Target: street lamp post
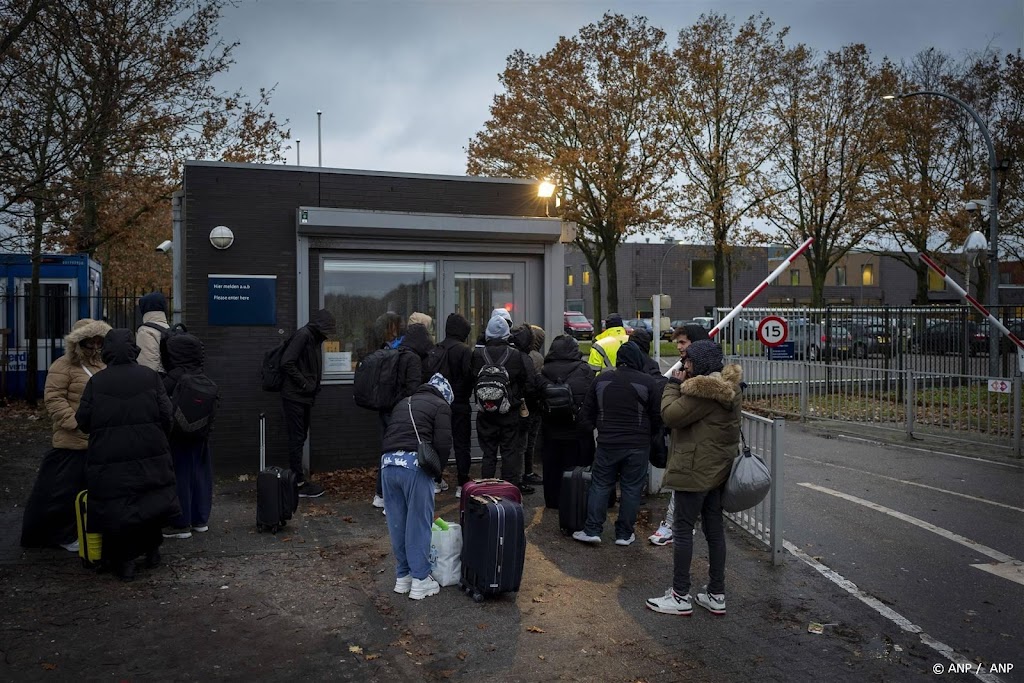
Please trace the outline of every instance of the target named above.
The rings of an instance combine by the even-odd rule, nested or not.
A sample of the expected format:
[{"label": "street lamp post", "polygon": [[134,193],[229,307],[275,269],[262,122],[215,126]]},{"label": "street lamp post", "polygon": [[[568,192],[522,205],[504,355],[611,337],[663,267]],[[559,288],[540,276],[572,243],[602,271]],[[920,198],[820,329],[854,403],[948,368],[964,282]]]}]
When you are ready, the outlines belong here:
[{"label": "street lamp post", "polygon": [[[896,95],[884,95],[883,99],[900,99],[924,95],[942,97],[955,103],[968,113],[979,127],[987,147],[990,174],[989,203],[989,233],[988,256],[989,284],[988,305],[992,307],[998,306],[998,229],[997,206],[998,201],[997,174],[999,168],[991,135],[986,125],[976,110],[958,97],[940,91],[918,91]],[[989,376],[997,376],[998,370],[999,336],[995,334],[996,330],[990,330],[989,341]]]},{"label": "street lamp post", "polygon": [[661,355],[660,351],[661,321],[661,314],[660,307],[661,297],[664,293],[663,278],[663,270],[667,257],[671,251],[684,243],[677,240],[663,255],[659,270],[659,276],[658,307],[654,312],[655,314],[653,323],[655,340],[655,357],[660,366]]},{"label": "street lamp post", "polygon": [[322,167],[322,149],[321,126],[321,121],[322,111],[318,109],[316,113],[317,117],[317,131],[318,153],[318,167]]}]

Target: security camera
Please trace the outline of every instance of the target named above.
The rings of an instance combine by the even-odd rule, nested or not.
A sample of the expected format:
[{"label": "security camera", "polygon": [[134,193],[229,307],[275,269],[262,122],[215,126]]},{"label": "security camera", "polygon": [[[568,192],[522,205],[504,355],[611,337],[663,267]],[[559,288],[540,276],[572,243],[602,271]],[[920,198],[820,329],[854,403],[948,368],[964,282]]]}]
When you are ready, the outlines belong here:
[{"label": "security camera", "polygon": [[965,210],[971,213],[975,212],[979,210],[979,206],[976,202],[972,201],[968,201],[965,205]]},{"label": "security camera", "polygon": [[970,213],[975,213],[981,211],[988,212],[988,200],[984,199],[973,199],[966,202],[964,206],[965,210]]},{"label": "security camera", "polygon": [[156,247],[156,251],[164,253],[169,253],[172,249],[173,244],[171,240],[165,240]]}]

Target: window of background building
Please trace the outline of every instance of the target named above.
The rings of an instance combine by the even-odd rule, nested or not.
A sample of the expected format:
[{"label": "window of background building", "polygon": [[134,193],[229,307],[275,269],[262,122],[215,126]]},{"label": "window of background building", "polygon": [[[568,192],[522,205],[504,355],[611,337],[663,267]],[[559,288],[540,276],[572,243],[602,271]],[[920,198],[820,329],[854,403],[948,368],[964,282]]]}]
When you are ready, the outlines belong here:
[{"label": "window of background building", "polygon": [[945,280],[933,271],[929,270],[928,275],[928,291],[946,291],[946,284]]},{"label": "window of background building", "polygon": [[566,274],[566,286],[573,286],[574,282],[573,272],[571,266],[565,266]]},{"label": "window of background building", "polygon": [[714,264],[712,260],[695,260],[691,262],[691,288],[713,288],[715,284],[714,275]]},{"label": "window of background building", "polygon": [[590,285],[590,275],[591,275],[590,271],[589,266],[583,266],[582,275],[582,285]]},{"label": "window of background building", "polygon": [[800,286],[800,270],[791,270],[790,273],[790,286]]},{"label": "window of background building", "polygon": [[412,312],[423,312],[437,320],[437,262],[331,258],[323,260],[320,278],[323,306],[332,312],[336,319],[338,332],[324,343],[324,353],[351,353],[350,357],[326,356],[325,373],[353,371],[362,357],[378,349],[383,341],[377,338],[373,323],[383,312],[394,311],[405,321]]},{"label": "window of background building", "polygon": [[847,286],[846,268],[845,266],[835,266],[835,282],[836,286]]},{"label": "window of background building", "polygon": [[875,286],[873,264],[866,264],[862,266],[862,286]]}]

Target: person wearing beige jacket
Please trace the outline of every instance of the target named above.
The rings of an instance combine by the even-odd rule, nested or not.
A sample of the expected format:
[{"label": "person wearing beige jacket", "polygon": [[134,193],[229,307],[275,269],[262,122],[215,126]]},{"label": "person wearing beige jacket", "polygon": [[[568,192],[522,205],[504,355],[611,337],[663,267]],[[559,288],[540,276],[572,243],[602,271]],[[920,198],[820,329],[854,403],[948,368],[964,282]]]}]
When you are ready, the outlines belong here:
[{"label": "person wearing beige jacket", "polygon": [[88,437],[78,429],[75,415],[89,379],[105,367],[100,355],[104,337],[111,328],[107,323],[86,318],[78,321],[65,339],[65,354],[53,362],[48,371],[44,393],[44,403],[53,425],[52,448],[44,457],[32,492],[26,505],[23,518],[21,544],[25,547],[41,547],[60,545],[77,553],[74,497],[85,485],[85,472]]},{"label": "person wearing beige jacket", "polygon": [[167,319],[167,302],[165,296],[159,292],[150,292],[139,299],[139,307],[143,317],[143,323],[136,332],[136,344],[139,348],[137,363],[160,373],[166,373],[168,369],[163,367],[160,352],[160,342],[163,335],[162,329],[169,330],[170,326]]}]

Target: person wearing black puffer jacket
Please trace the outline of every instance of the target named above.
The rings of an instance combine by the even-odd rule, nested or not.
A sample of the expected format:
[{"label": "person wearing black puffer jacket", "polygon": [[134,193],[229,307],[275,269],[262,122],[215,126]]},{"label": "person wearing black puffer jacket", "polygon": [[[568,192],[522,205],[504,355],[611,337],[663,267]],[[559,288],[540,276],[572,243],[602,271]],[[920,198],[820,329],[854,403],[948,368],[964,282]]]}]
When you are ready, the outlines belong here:
[{"label": "person wearing black puffer jacket", "polygon": [[159,374],[136,362],[139,351],[131,329],[114,329],[107,333],[103,343],[102,358],[107,367],[93,376],[86,385],[75,419],[80,430],[89,435],[86,478],[89,495],[88,532],[103,534],[103,561],[123,580],[134,579],[136,556],[145,555],[147,567],[155,567],[160,563],[161,526],[180,512],[168,436],[172,422],[171,404]]},{"label": "person wearing black puffer jacket", "polygon": [[616,545],[627,546],[635,541],[634,527],[645,475],[647,471],[652,435],[660,432],[662,425],[659,399],[661,392],[655,379],[643,371],[643,354],[634,342],[628,341],[618,348],[615,370],[606,370],[598,376],[587,395],[581,413],[584,419],[595,424],[598,434],[588,502],[588,514],[584,529],[574,533],[572,538],[585,543],[596,544],[601,542],[600,534],[607,515],[608,500],[618,475],[621,482],[621,497],[619,514],[615,524]]},{"label": "person wearing black puffer jacket", "polygon": [[[472,410],[469,404],[474,382],[470,372],[472,349],[467,343],[472,326],[465,317],[457,313],[452,313],[446,318],[445,329],[446,337],[431,350],[425,368],[424,375],[439,373],[447,379],[452,389],[453,399],[451,406],[452,416],[453,448],[457,474],[457,496],[461,495],[461,486],[470,480]],[[430,377],[424,377],[424,381],[428,381]]]},{"label": "person wearing black puffer jacket", "polygon": [[[208,524],[212,507],[213,483],[212,460],[209,445],[209,430],[204,430],[198,435],[184,433],[173,427],[169,438],[177,485],[177,493],[182,513],[170,522],[170,527],[163,531],[164,538],[186,539],[191,537],[193,531],[203,533],[209,530]],[[168,396],[173,398],[179,383],[187,375],[204,375],[204,348],[202,342],[193,335],[186,333],[171,336],[166,343],[170,365],[167,374],[163,376],[163,382]]]},{"label": "person wearing black puffer jacket", "polygon": [[[668,381],[667,377],[663,375],[657,361],[649,355],[653,337],[644,327],[637,327],[630,336],[630,340],[638,346],[644,358],[642,371],[654,377],[658,386],[657,399],[660,405],[661,396]],[[668,453],[668,430],[663,427],[660,431],[652,436],[650,460],[666,461]]]},{"label": "person wearing black puffer jacket", "polygon": [[303,448],[308,435],[312,409],[320,389],[322,370],[322,345],[328,336],[336,332],[335,317],[326,309],[320,309],[314,313],[309,323],[297,330],[290,340],[282,355],[281,364],[283,379],[281,394],[285,425],[287,434],[289,466],[299,483],[299,497],[318,497],[324,494],[323,488],[312,482],[307,482],[303,466]]},{"label": "person wearing black puffer jacket", "polygon": [[441,374],[435,374],[409,397],[399,401],[394,408],[383,440],[380,464],[388,529],[396,564],[395,592],[417,600],[437,594],[441,587],[430,575],[431,526],[434,515],[433,479],[418,467],[417,456],[420,441],[433,445],[443,463],[447,458],[452,446],[451,417],[450,405],[453,399],[453,392],[447,380]]},{"label": "person wearing black puffer jacket", "polygon": [[565,384],[569,386],[574,403],[575,419],[550,414],[542,408],[542,449],[543,483],[545,507],[558,509],[563,472],[578,466],[588,466],[593,462],[594,452],[593,425],[579,418],[580,409],[595,377],[593,370],[583,358],[577,342],[572,336],[560,335],[553,340],[541,370],[541,383]]}]

